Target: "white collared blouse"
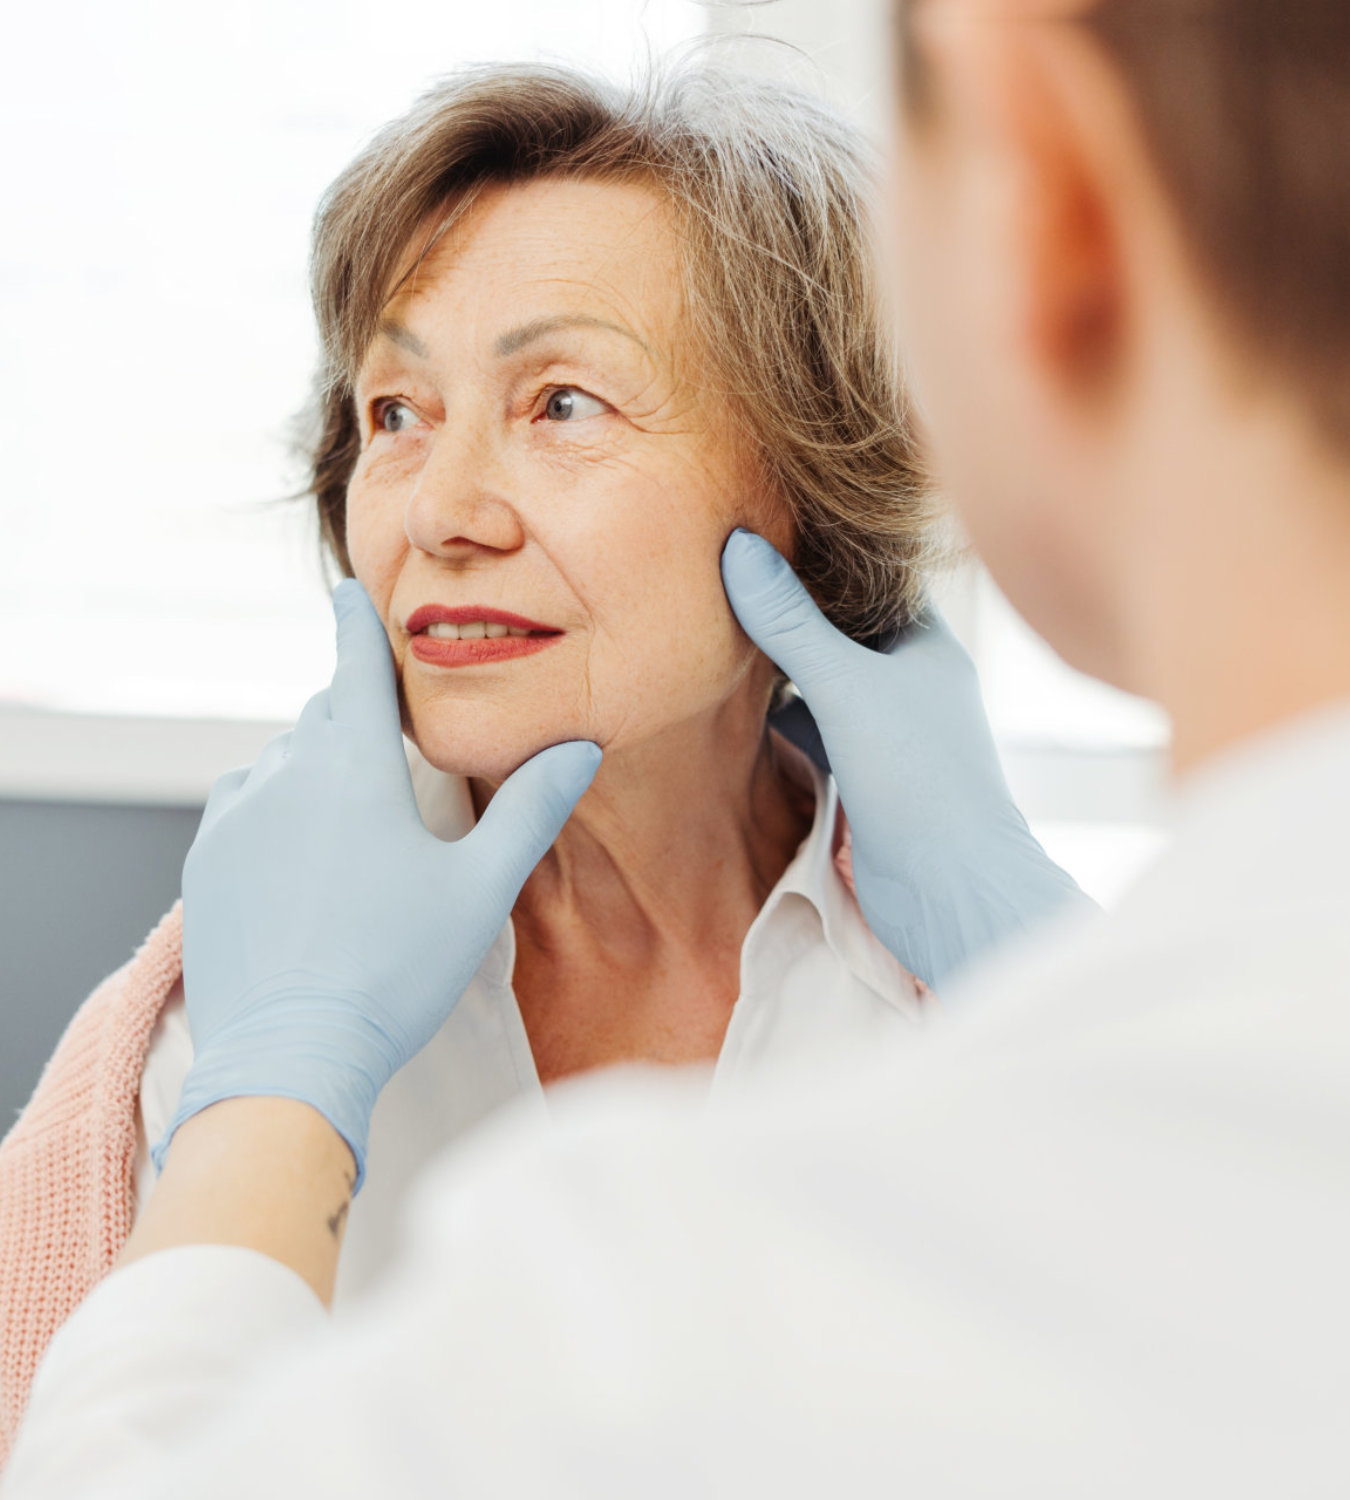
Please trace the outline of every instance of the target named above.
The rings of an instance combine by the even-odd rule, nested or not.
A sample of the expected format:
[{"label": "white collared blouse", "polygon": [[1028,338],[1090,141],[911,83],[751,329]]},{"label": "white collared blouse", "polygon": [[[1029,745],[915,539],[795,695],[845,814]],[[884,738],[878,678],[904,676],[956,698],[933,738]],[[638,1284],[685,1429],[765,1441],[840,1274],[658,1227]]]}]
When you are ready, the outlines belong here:
[{"label": "white collared blouse", "polygon": [[1230,752],[1194,778],[1177,812],[1174,844],[1109,917],[1084,916],[967,976],[943,1024],[829,1068],[781,1069],[700,1118],[682,1091],[613,1079],[559,1092],[548,1151],[508,1116],[433,1165],[412,1195],[407,1249],[372,1302],[332,1318],[298,1273],[255,1250],[204,1244],[169,1249],[112,1273],[54,1336],[6,1476],[6,1500],[326,1495],[632,1497],[994,1496],[1257,1500],[1350,1495],[1350,1294],[1350,701]]},{"label": "white collared blouse", "polygon": [[[871,933],[835,860],[841,813],[834,781],[812,766],[816,796],[812,827],[749,929],[742,945],[739,994],[708,1084],[710,1103],[731,1092],[743,1077],[777,1061],[823,1060],[842,1047],[919,1031],[932,998]],[[509,920],[448,1020],[423,1051],[398,1073],[381,1094],[371,1122],[366,1184],[352,1205],[337,1285],[338,1300],[360,1293],[383,1271],[395,1247],[404,1195],[422,1168],[444,1147],[508,1103],[537,1109],[542,1123],[548,1122],[547,1104],[513,987],[515,937]],[[155,1177],[147,1145],[159,1139],[173,1114],[193,1054],[181,983],[157,1023],[142,1076],[135,1175],[138,1205],[145,1202]],[[418,804],[428,828],[444,840],[461,837],[474,825],[467,781],[438,772],[410,746],[409,755]]]}]

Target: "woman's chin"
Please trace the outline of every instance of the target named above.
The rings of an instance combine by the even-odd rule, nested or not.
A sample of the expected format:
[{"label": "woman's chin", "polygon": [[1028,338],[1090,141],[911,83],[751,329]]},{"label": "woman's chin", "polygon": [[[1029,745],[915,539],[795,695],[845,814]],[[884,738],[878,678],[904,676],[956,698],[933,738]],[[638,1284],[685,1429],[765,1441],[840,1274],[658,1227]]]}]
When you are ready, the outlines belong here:
[{"label": "woman's chin", "polygon": [[551,734],[537,727],[513,733],[503,726],[496,726],[491,733],[467,732],[462,724],[453,731],[419,722],[420,716],[414,714],[411,737],[426,761],[443,773],[500,783],[521,765],[547,746],[579,736],[573,731],[562,728]]}]

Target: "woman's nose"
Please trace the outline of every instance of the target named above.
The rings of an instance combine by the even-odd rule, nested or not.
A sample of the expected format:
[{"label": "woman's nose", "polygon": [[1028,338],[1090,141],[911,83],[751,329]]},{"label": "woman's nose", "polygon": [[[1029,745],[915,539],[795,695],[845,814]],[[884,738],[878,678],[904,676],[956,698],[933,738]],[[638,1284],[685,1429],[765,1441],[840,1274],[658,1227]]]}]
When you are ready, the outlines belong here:
[{"label": "woman's nose", "polygon": [[481,436],[462,438],[443,429],[437,434],[405,510],[405,530],[410,543],[423,552],[448,559],[467,558],[479,552],[511,552],[524,545],[525,532],[516,509],[509,500],[506,468],[493,453],[490,442]]}]

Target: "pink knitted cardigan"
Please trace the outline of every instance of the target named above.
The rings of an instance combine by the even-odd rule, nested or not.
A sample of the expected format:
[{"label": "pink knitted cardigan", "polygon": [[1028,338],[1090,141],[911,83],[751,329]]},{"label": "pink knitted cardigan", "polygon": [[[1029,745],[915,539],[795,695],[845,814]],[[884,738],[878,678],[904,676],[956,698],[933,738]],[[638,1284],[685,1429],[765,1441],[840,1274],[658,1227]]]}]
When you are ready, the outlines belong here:
[{"label": "pink knitted cardigan", "polygon": [[181,974],[181,910],[177,904],[162,920],[130,962],[103,982],[77,1011],[43,1073],[31,1100],[0,1146],[0,1470],[5,1464],[40,1360],[55,1331],[112,1266],[131,1230],[133,1210],[132,1175],[136,1148],[139,1089],[153,1027]]},{"label": "pink knitted cardigan", "polygon": [[[130,962],[103,982],[77,1011],[43,1073],[32,1099],[0,1146],[0,1471],[4,1466],[39,1363],[56,1329],[109,1271],[130,1233],[133,1213],[132,1188],[139,1089],[153,1027],[182,973],[180,902],[162,920]],[[841,815],[842,835],[834,860],[847,887],[852,893],[851,840]],[[928,993],[916,980],[921,998]]]}]

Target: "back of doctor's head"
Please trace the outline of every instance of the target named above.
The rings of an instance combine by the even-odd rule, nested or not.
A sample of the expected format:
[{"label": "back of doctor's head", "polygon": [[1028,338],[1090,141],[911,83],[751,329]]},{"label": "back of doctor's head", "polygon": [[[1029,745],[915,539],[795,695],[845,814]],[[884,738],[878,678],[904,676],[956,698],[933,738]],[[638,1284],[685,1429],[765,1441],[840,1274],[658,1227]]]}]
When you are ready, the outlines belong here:
[{"label": "back of doctor's head", "polygon": [[1337,0],[1103,0],[1090,21],[1128,79],[1156,159],[1189,243],[1236,332],[1265,357],[1279,365],[1314,409],[1329,436],[1350,448],[1350,4]]},{"label": "back of doctor's head", "polygon": [[[969,8],[991,16],[1081,23],[1120,72],[1189,251],[1234,335],[1261,359],[1277,363],[1314,409],[1325,433],[1350,453],[1350,5],[1344,0],[974,0]],[[918,121],[934,103],[920,45],[902,48],[909,114]],[[904,34],[925,0],[897,0]]]},{"label": "back of doctor's head", "polygon": [[[1336,554],[1344,568],[1350,477],[1350,5],[1344,0],[898,0],[901,109],[896,168],[902,312],[938,476],[1013,603],[1076,667],[1164,700],[1171,663],[1163,640],[1139,644],[1149,630],[1230,627],[1223,591],[1247,595],[1247,615],[1273,619],[1307,559]],[[1195,602],[1189,619],[1160,602],[1187,589]]]}]

